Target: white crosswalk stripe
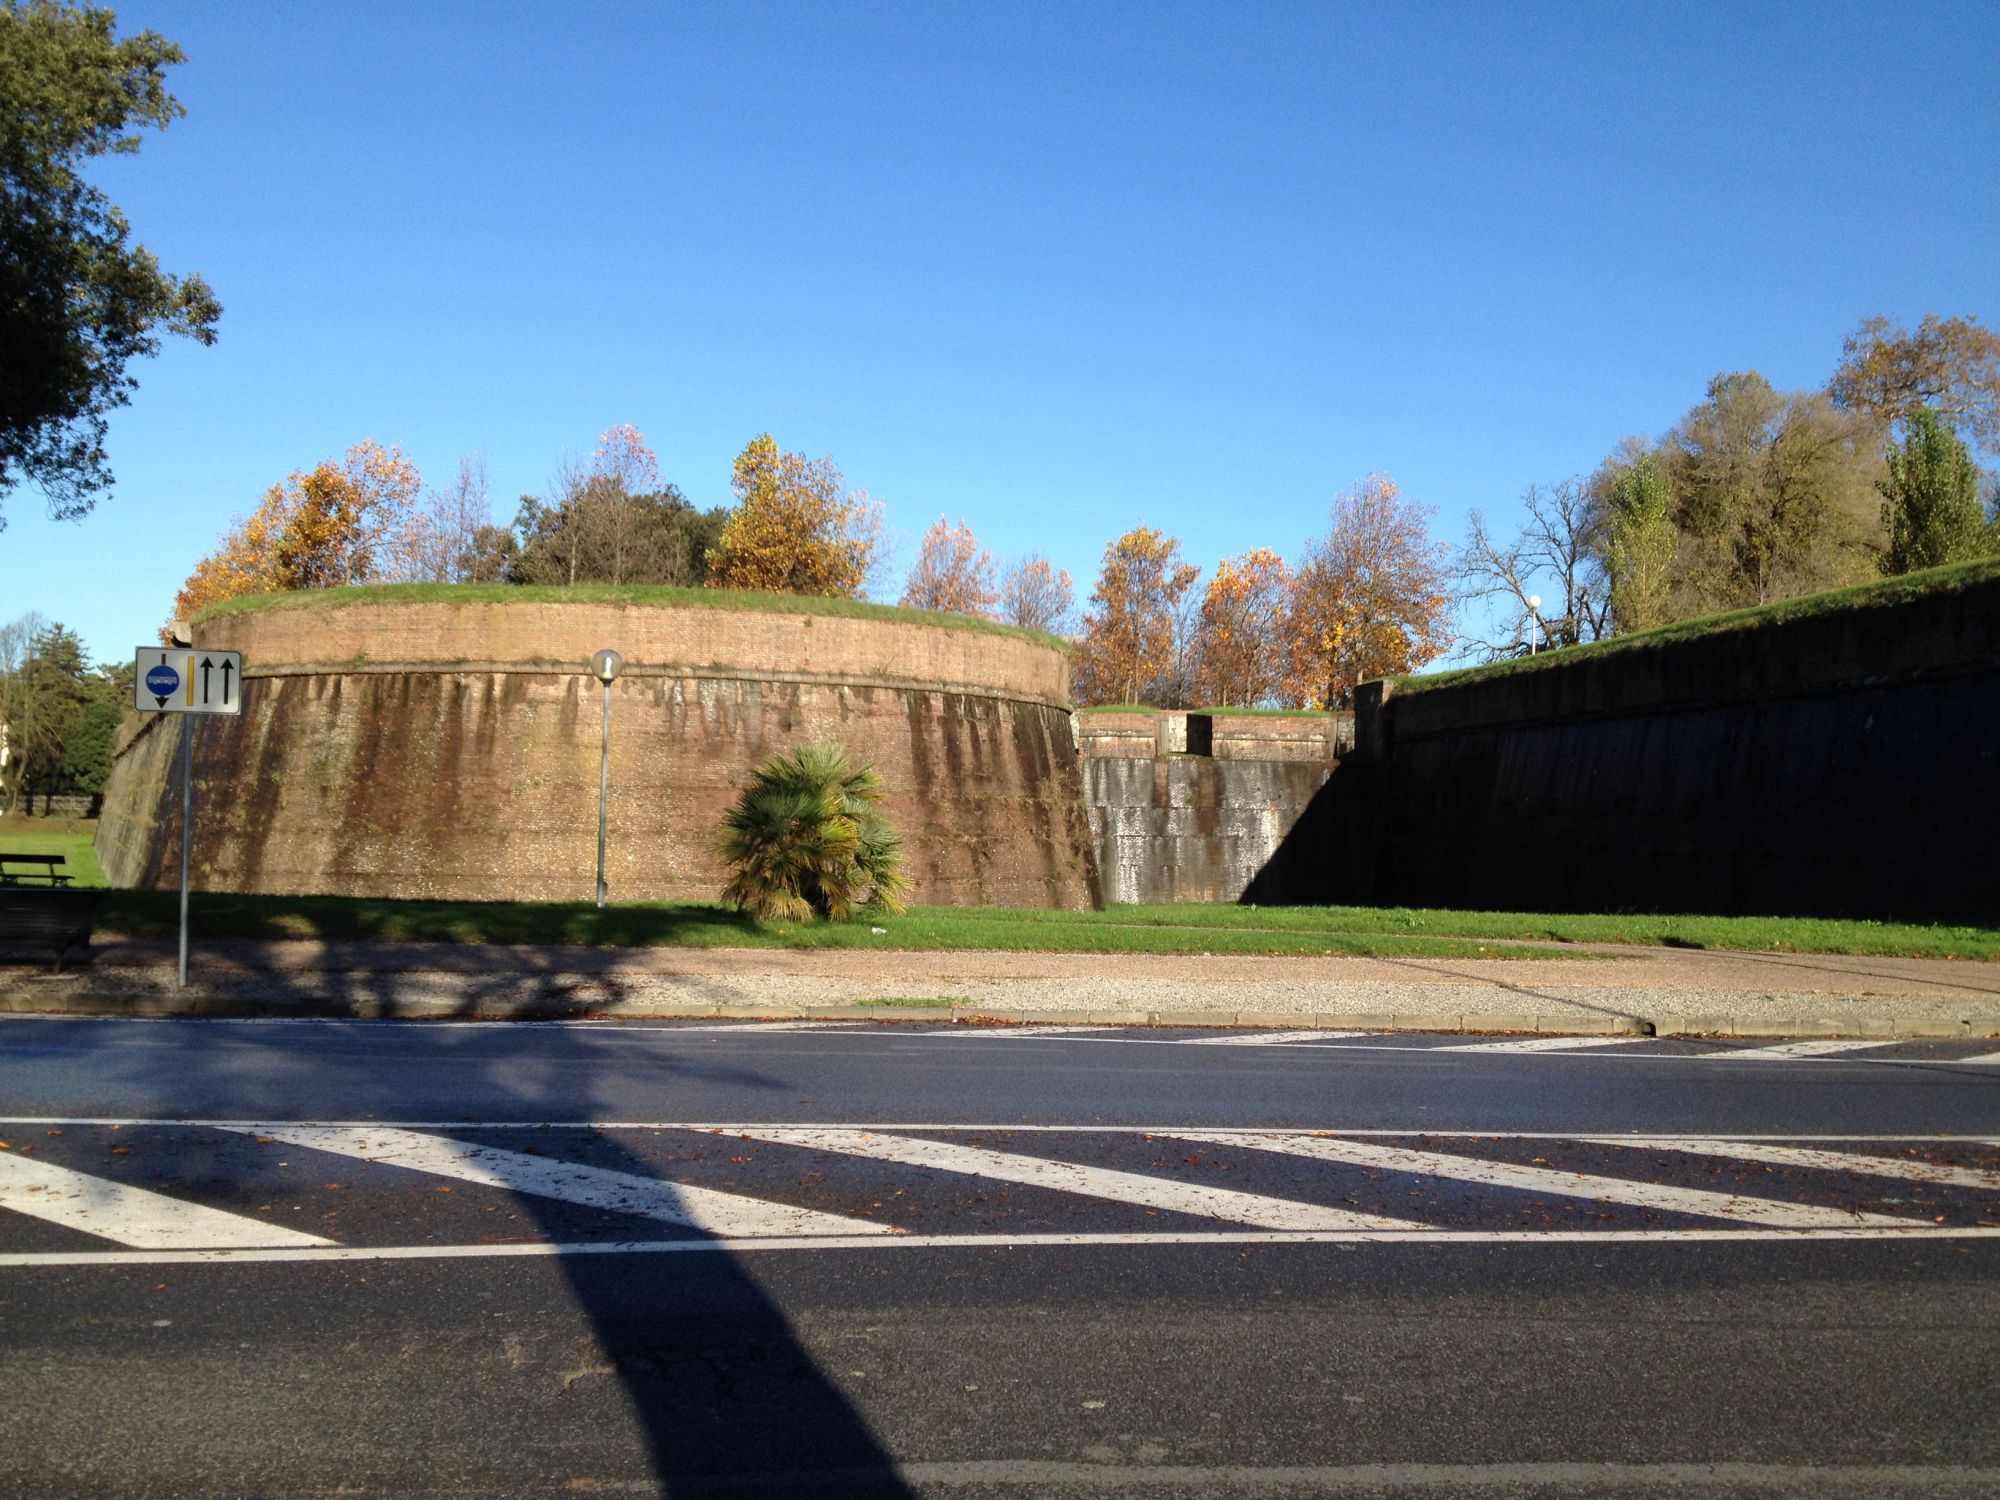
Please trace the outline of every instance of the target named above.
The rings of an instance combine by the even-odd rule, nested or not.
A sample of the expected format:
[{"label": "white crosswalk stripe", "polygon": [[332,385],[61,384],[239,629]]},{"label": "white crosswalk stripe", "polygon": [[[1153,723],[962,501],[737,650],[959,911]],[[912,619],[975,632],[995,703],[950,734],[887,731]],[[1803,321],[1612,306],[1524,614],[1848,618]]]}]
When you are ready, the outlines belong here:
[{"label": "white crosswalk stripe", "polygon": [[1759,1142],[1746,1143],[1706,1138],[1649,1137],[1640,1142],[1616,1137],[1585,1137],[1591,1143],[1616,1146],[1634,1146],[1651,1151],[1662,1150],[1817,1170],[1862,1174],[1915,1182],[2000,1191],[2000,1172],[1918,1160],[1908,1160]]},{"label": "white crosswalk stripe", "polygon": [[479,1145],[423,1132],[391,1128],[270,1125],[229,1127],[241,1133],[362,1160],[648,1218],[725,1237],[870,1234],[892,1232],[882,1224],[709,1189],[675,1184],[627,1173]]},{"label": "white crosswalk stripe", "polygon": [[1884,1040],[1836,1040],[1829,1039],[1791,1042],[1761,1047],[1737,1049],[1712,1054],[1717,1060],[1777,1060],[1825,1056],[1847,1052],[1888,1047],[1894,1043]]},{"label": "white crosswalk stripe", "polygon": [[0,1206],[137,1249],[254,1248],[324,1246],[333,1242],[244,1215],[214,1209],[159,1192],[133,1187],[9,1151],[0,1155]]},{"label": "white crosswalk stripe", "polygon": [[862,1129],[782,1127],[746,1127],[735,1133],[774,1143],[840,1153],[943,1172],[965,1174],[1273,1229],[1406,1229],[1418,1227],[1410,1222],[1153,1176]]},{"label": "white crosswalk stripe", "polygon": [[1294,1030],[1292,1031],[1258,1032],[1242,1035],[1188,1039],[1185,1045],[1208,1046],[1264,1046],[1311,1041],[1327,1041],[1365,1036],[1371,1033],[1359,1031],[1327,1030]]},{"label": "white crosswalk stripe", "polygon": [[1175,1130],[1175,1139],[1255,1148],[1331,1162],[1621,1204],[1771,1226],[1806,1227],[1865,1224],[1886,1225],[1911,1222],[1891,1216],[1856,1213],[1845,1210],[1496,1161],[1327,1136],[1283,1133],[1194,1132]]},{"label": "white crosswalk stripe", "polygon": [[1454,1053],[1537,1053],[1574,1051],[1653,1042],[1654,1038],[1639,1036],[1542,1036],[1467,1045],[1454,1045],[1441,1049]]}]

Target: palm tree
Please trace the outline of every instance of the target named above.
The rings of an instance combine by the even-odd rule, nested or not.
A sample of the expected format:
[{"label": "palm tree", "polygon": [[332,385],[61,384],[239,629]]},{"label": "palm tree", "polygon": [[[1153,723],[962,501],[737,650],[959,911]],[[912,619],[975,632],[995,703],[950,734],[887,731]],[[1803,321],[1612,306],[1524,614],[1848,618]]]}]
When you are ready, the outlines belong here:
[{"label": "palm tree", "polygon": [[876,807],[883,794],[881,780],[871,767],[850,767],[845,749],[837,743],[804,746],[768,758],[725,816],[719,842],[720,853],[733,872],[724,897],[758,918],[801,918],[846,919],[856,907],[872,906],[900,913],[909,884],[900,872],[902,842]]}]

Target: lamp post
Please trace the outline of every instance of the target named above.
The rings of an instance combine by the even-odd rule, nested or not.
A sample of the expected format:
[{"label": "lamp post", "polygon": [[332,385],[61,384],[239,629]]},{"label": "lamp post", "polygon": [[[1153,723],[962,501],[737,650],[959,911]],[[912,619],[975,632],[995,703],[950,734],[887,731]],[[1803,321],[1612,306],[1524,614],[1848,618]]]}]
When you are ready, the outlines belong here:
[{"label": "lamp post", "polygon": [[602,682],[604,688],[600,764],[600,791],[597,853],[596,905],[601,909],[607,902],[607,884],[605,878],[609,773],[609,739],[611,719],[611,685],[623,666],[623,657],[616,650],[604,649],[593,653],[590,664],[592,674]]},{"label": "lamp post", "polygon": [[1525,601],[1531,618],[1530,655],[1536,654],[1540,632],[1539,607],[1541,601],[1540,596],[1530,594]]}]

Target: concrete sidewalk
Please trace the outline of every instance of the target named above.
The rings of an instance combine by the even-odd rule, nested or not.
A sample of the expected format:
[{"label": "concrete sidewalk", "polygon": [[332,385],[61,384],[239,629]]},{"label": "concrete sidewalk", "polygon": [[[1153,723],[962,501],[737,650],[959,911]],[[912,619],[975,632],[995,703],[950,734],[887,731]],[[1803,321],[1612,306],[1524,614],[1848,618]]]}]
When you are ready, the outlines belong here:
[{"label": "concrete sidewalk", "polygon": [[[1300,958],[1188,955],[574,947],[223,940],[195,943],[188,990],[174,989],[174,943],[111,938],[98,942],[91,967],[60,976],[28,968],[0,968],[0,1009],[14,1013],[518,1018],[714,1016],[1086,1021],[1216,1026],[1788,1036],[1970,1037],[2000,1035],[2000,963],[1575,945],[1560,950],[1587,959],[1480,960],[1337,956]],[[881,1005],[899,999],[948,1000],[949,1008]]]}]

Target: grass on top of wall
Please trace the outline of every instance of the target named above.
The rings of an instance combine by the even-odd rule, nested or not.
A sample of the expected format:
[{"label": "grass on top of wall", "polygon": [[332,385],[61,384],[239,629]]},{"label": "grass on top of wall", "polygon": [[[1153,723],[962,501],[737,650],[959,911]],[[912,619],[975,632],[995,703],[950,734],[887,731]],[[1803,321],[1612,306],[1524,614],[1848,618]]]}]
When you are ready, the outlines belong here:
[{"label": "grass on top of wall", "polygon": [[1425,691],[1530,672],[1553,671],[1627,651],[1649,651],[1715,635],[1762,630],[1801,619],[1833,613],[1895,607],[1919,599],[2000,581],[2000,556],[1923,570],[1895,577],[1678,622],[1648,630],[1457,670],[1394,678],[1397,694]]},{"label": "grass on top of wall", "polygon": [[970,615],[910,609],[849,599],[707,588],[587,583],[564,586],[417,583],[368,585],[247,595],[217,602],[199,611],[190,622],[195,625],[235,614],[294,609],[337,609],[358,605],[407,603],[476,604],[559,603],[625,604],[873,619],[1008,636],[1069,652],[1069,643],[1056,636]]},{"label": "grass on top of wall", "polygon": [[[1348,907],[1258,907],[1190,904],[1113,906],[1103,913],[920,906],[901,916],[867,915],[845,923],[758,922],[722,904],[682,902],[617,904],[433,902],[196,893],[192,899],[193,930],[208,937],[226,937],[633,946],[1244,954],[1287,956],[1374,954],[1451,958],[1547,958],[1591,956],[1572,944],[1609,943],[1673,948],[2000,959],[2000,930],[1801,918],[1561,915]],[[166,937],[176,930],[177,892],[131,891],[109,894],[98,918],[101,932]]]}]

